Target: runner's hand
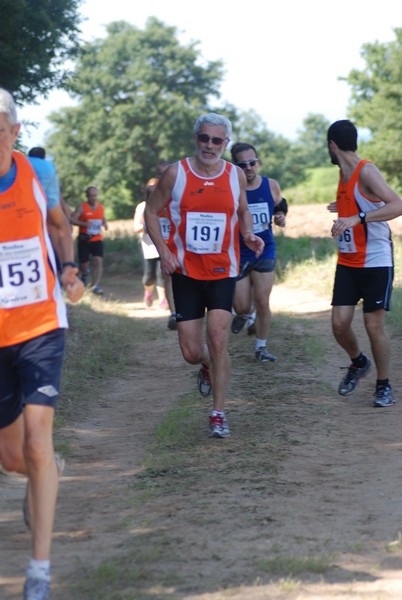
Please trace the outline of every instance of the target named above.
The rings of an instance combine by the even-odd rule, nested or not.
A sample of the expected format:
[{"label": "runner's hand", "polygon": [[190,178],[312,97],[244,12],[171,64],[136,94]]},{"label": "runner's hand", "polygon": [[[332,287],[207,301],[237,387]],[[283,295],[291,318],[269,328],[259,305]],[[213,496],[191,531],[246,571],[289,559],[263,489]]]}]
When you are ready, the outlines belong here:
[{"label": "runner's hand", "polygon": [[180,265],[178,260],[176,256],[171,252],[167,248],[166,251],[161,258],[161,270],[164,275],[170,275],[175,272]]},{"label": "runner's hand", "polygon": [[264,249],[265,245],[264,241],[260,237],[255,235],[251,232],[247,232],[243,237],[244,242],[249,249],[256,253],[255,254],[257,259],[261,254]]},{"label": "runner's hand", "polygon": [[83,283],[77,276],[78,268],[70,266],[66,266],[63,270],[60,277],[63,289],[64,289],[68,298],[72,302],[76,302],[81,299],[84,293],[85,288]]}]

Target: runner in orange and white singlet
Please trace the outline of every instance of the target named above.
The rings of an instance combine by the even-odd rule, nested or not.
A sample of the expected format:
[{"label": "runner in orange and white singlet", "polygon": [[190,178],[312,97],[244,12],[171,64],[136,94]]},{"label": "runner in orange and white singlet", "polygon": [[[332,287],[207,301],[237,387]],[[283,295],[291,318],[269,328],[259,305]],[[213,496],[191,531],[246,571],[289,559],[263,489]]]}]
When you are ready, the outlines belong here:
[{"label": "runner in orange and white singlet", "polygon": [[[26,158],[20,152],[13,152],[12,157],[18,175],[13,185],[1,193],[1,206],[15,206],[19,212],[14,219],[0,219],[0,236],[1,244],[0,267],[0,347],[17,344],[55,329],[67,327],[66,309],[60,288],[57,284],[57,269],[53,250],[46,225],[46,199],[38,183],[32,167]],[[38,232],[38,224],[42,225]]]},{"label": "runner in orange and white singlet", "polygon": [[[350,228],[337,238],[338,248],[338,264],[354,267],[393,267],[392,237],[388,223],[384,221],[366,222],[365,224],[361,223],[354,227]],[[341,176],[338,187],[336,204],[339,217],[350,217],[356,214],[357,207],[366,213],[377,210],[386,204],[381,200],[368,198],[360,191],[359,180],[361,170],[365,165],[372,164],[365,160],[361,160],[354,170],[349,180],[344,182]]]},{"label": "runner in orange and white singlet", "polygon": [[[21,153],[12,151],[20,130],[14,100],[9,92],[0,88],[0,361],[0,463],[6,471],[20,473],[28,478],[23,508],[25,524],[31,529],[32,555],[27,571],[23,596],[24,600],[50,598],[50,550],[59,478],[63,465],[63,459],[53,451],[53,419],[59,391],[64,348],[64,334],[68,326],[66,310],[57,273],[56,260],[49,234],[49,230],[61,264],[60,281],[70,301],[78,301],[83,293],[83,284],[77,277],[78,269],[73,260],[73,243],[70,226],[63,213],[57,198],[54,204],[48,203],[43,189],[30,163]],[[56,170],[51,183],[57,185]]]},{"label": "runner in orange and white singlet", "polygon": [[[248,208],[245,192],[246,183],[244,172],[221,158],[230,139],[232,123],[225,117],[212,113],[197,118],[194,128],[195,156],[181,160],[168,167],[161,177],[157,186],[147,203],[145,217],[148,232],[160,254],[162,272],[172,276],[173,291],[180,348],[185,360],[191,364],[201,364],[198,376],[198,389],[203,396],[213,395],[213,409],[209,417],[209,434],[213,437],[224,438],[230,434],[224,407],[229,377],[230,363],[228,351],[228,336],[235,283],[239,268],[239,230],[246,244],[259,256],[264,246],[262,239],[253,234],[252,218]],[[159,215],[166,207],[171,226],[168,244],[164,241]],[[206,344],[204,333],[204,320],[206,312]]]},{"label": "runner in orange and white singlet", "polygon": [[70,220],[72,224],[79,226],[78,243],[78,255],[80,266],[81,277],[84,283],[87,284],[90,272],[90,267],[92,262],[92,292],[99,295],[103,293],[99,285],[103,271],[103,256],[104,250],[102,228],[108,229],[108,225],[105,217],[104,208],[102,204],[98,202],[98,189],[94,186],[89,186],[86,191],[87,202],[82,202],[73,213]]},{"label": "runner in orange and white singlet", "polygon": [[171,200],[168,205],[168,213],[171,223],[171,230],[168,246],[179,262],[178,272],[195,279],[206,280],[214,280],[237,276],[239,269],[239,228],[237,214],[240,192],[239,176],[235,167],[228,162],[222,161],[219,171],[212,177],[202,177],[193,170],[190,159],[186,158],[177,163],[177,177],[171,193]]},{"label": "runner in orange and white singlet", "polygon": [[97,201],[98,194],[96,188],[91,187],[86,190],[86,195],[89,201],[87,202],[82,202],[79,219],[82,223],[79,227],[79,234],[89,235],[91,242],[100,241],[103,239],[102,231],[102,227],[104,224],[105,218],[103,205]]},{"label": "runner in orange and white singlet", "polygon": [[371,367],[371,360],[362,353],[352,325],[355,308],[359,300],[363,300],[364,323],[368,335],[377,373],[373,407],[386,407],[396,403],[389,379],[390,341],[384,324],[385,312],[390,310],[393,276],[393,256],[391,232],[386,222],[402,215],[402,201],[388,185],[375,165],[369,161],[361,160],[357,154],[357,129],[350,120],[339,120],[330,126],[327,133],[328,146],[331,162],[341,169],[336,201],[328,206],[329,212],[338,212],[338,217],[332,226],[331,233],[338,243],[338,261],[336,270],[332,302],[332,327],[335,338],[348,355],[351,361],[346,374],[338,386],[338,393],[345,396],[354,392],[360,378],[367,375]]}]

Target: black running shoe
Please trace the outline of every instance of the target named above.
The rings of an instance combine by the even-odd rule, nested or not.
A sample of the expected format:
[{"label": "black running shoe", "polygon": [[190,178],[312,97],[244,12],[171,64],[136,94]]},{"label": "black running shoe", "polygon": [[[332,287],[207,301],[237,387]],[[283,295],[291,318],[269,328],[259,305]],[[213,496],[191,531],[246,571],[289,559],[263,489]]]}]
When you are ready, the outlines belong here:
[{"label": "black running shoe", "polygon": [[347,396],[354,392],[359,380],[364,377],[368,374],[371,368],[371,361],[366,357],[366,363],[362,368],[355,367],[352,363],[348,368],[348,370],[345,376],[340,383],[338,389],[338,393],[343,396]]}]

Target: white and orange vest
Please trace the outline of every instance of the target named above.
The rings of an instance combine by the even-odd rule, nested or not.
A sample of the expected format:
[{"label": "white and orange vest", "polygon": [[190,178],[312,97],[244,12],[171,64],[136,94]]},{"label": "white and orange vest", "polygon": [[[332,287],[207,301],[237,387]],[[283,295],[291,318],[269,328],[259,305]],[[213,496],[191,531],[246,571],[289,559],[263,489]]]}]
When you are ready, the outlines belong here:
[{"label": "white and orange vest", "polygon": [[[391,231],[387,222],[380,221],[360,224],[346,230],[342,235],[337,238],[338,250],[338,264],[353,267],[393,267],[393,251]],[[361,193],[359,185],[359,174],[362,167],[370,161],[361,160],[350,178],[346,183],[342,181],[342,173],[340,173],[337,195],[337,211],[339,217],[351,217],[362,211],[368,213],[384,206],[384,202],[380,200],[370,200]]]},{"label": "white and orange vest", "polygon": [[79,226],[79,233],[85,233],[91,236],[90,239],[91,242],[97,241],[101,241],[103,237],[102,234],[102,227],[104,219],[104,207],[98,202],[96,208],[93,208],[90,204],[86,202],[82,202],[81,206],[82,208],[82,212],[79,218],[80,221],[85,221],[88,223],[86,227]]},{"label": "white and orange vest", "polygon": [[12,152],[16,167],[16,179],[9,189],[0,194],[0,347],[5,347],[26,341],[56,329],[68,327],[66,308],[56,273],[56,263],[53,249],[47,230],[47,203],[44,193],[29,161],[19,152]]},{"label": "white and orange vest", "polygon": [[240,185],[236,167],[223,160],[221,170],[215,177],[203,177],[193,172],[188,158],[178,162],[178,171],[168,207],[168,214],[171,225],[168,243],[169,248],[176,256],[180,265],[178,272],[195,279],[204,280],[214,280],[237,276],[239,271],[239,230],[237,213],[240,195]]}]

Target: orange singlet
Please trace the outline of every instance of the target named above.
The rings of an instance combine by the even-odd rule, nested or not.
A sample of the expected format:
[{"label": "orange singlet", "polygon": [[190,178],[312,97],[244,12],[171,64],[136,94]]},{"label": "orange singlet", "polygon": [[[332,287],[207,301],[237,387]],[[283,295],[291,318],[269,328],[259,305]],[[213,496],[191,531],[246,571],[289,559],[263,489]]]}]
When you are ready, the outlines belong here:
[{"label": "orange singlet", "polygon": [[[338,264],[353,267],[393,267],[393,256],[391,231],[387,222],[379,221],[377,222],[367,222],[348,229],[337,238],[338,250]],[[370,161],[361,160],[347,182],[343,182],[341,172],[337,194],[337,209],[339,217],[347,217],[352,216],[361,211],[368,213],[384,206],[384,202],[380,200],[371,200],[362,194],[359,184],[359,174],[362,167]]]},{"label": "orange singlet", "polygon": [[23,342],[59,328],[68,328],[66,309],[61,290],[56,274],[56,260],[46,225],[47,202],[38,180],[28,160],[19,152],[14,151],[13,156],[16,166],[16,179],[9,189],[0,194],[0,274],[0,348]]},{"label": "orange singlet", "polygon": [[169,248],[179,260],[180,268],[176,271],[197,280],[214,280],[237,276],[239,269],[239,230],[237,213],[240,195],[240,185],[236,168],[226,161],[222,161],[222,170],[214,177],[202,177],[193,171],[188,159],[183,159],[178,164],[178,171],[168,208],[168,213],[171,224],[171,229],[168,244]]},{"label": "orange singlet", "polygon": [[91,236],[90,239],[91,242],[98,241],[102,241],[103,238],[101,230],[104,218],[104,206],[97,202],[97,207],[94,209],[90,204],[86,202],[82,202],[82,212],[80,216],[80,220],[85,221],[89,224],[85,227],[79,226],[79,233],[85,233]]}]

